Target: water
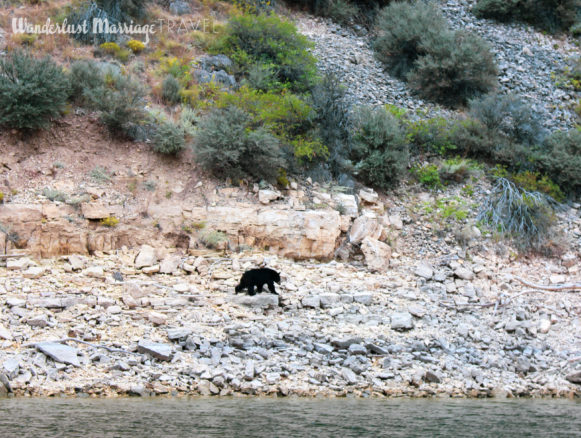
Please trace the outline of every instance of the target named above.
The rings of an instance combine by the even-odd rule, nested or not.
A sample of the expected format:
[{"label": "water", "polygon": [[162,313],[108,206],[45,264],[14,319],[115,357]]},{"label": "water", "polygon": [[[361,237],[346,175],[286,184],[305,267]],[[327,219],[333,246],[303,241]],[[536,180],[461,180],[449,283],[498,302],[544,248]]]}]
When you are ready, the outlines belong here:
[{"label": "water", "polygon": [[566,400],[413,400],[408,399],[378,400],[334,399],[330,400],[225,398],[219,399],[0,399],[0,438],[27,437],[129,437],[152,438],[179,437],[358,437],[581,437],[581,402]]}]

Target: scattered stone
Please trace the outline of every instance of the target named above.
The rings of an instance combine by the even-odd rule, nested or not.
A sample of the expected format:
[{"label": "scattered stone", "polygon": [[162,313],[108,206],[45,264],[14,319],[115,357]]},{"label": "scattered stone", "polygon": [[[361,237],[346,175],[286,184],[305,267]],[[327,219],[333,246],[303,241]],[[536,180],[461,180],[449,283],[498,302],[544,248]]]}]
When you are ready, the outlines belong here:
[{"label": "scattered stone", "polygon": [[148,320],[155,325],[165,325],[167,322],[167,318],[164,314],[157,312],[149,312],[148,315]]},{"label": "scattered stone", "polygon": [[248,381],[250,381],[254,379],[255,373],[255,365],[253,360],[250,360],[246,362],[244,373],[244,379]]},{"label": "scattered stone", "polygon": [[361,243],[361,250],[365,257],[365,262],[369,270],[373,272],[384,272],[388,270],[391,257],[391,249],[388,245],[384,243],[366,236]]},{"label": "scattered stone", "polygon": [[44,267],[40,267],[32,266],[27,269],[27,270],[23,272],[23,276],[24,278],[35,279],[42,277],[45,273],[45,269]]},{"label": "scattered stone", "polygon": [[426,314],[426,310],[423,306],[415,304],[411,304],[413,305],[408,306],[408,312],[415,317],[419,318],[423,318]]},{"label": "scattered stone", "polygon": [[152,341],[141,340],[138,344],[138,351],[141,353],[148,354],[157,359],[164,361],[168,361],[172,359],[173,354],[171,345],[159,343],[151,342]]},{"label": "scattered stone", "polygon": [[538,329],[539,333],[545,334],[548,333],[552,325],[550,319],[544,318],[539,321]]},{"label": "scattered stone", "polygon": [[263,189],[264,190],[259,190],[258,194],[259,202],[265,205],[269,203],[282,197],[281,193],[275,190]]},{"label": "scattered stone", "polygon": [[10,383],[8,379],[4,374],[0,373],[0,397],[5,397],[10,393],[12,393],[12,391]]},{"label": "scattered stone", "polygon": [[156,265],[144,267],[142,268],[142,272],[145,274],[149,275],[157,273],[161,272],[160,271],[160,266],[161,265],[157,264]]},{"label": "scattered stone", "polygon": [[123,285],[124,290],[124,294],[129,295],[136,300],[147,296],[148,294],[145,290],[140,287],[137,283],[132,282],[128,282]]},{"label": "scattered stone", "polygon": [[379,200],[379,196],[374,190],[369,188],[366,188],[359,191],[359,198],[360,198],[362,202],[370,204],[376,204]]},{"label": "scattered stone", "polygon": [[172,2],[171,2],[169,6],[169,10],[173,15],[177,15],[179,16],[189,14],[191,13],[191,8],[190,6],[187,2],[180,0]]},{"label": "scattered stone", "polygon": [[177,271],[181,262],[181,257],[176,255],[172,255],[165,258],[161,263],[159,272],[163,274],[172,274]]},{"label": "scattered stone", "polygon": [[312,296],[307,296],[302,299],[301,303],[303,307],[312,308],[320,308],[321,306],[321,301],[320,296],[316,295]]},{"label": "scattered stone", "polygon": [[15,379],[19,372],[20,366],[19,360],[15,358],[10,358],[6,360],[5,360],[2,365],[2,370],[3,372],[9,380],[11,380]]},{"label": "scattered stone", "polygon": [[351,344],[348,349],[350,354],[357,355],[366,355],[367,351],[366,347],[360,344]]},{"label": "scattered stone", "polygon": [[433,269],[428,265],[424,263],[420,263],[416,268],[415,273],[418,276],[426,279],[429,280],[432,278],[433,274]]},{"label": "scattered stone", "polygon": [[409,330],[413,329],[414,325],[413,324],[413,319],[412,315],[408,312],[399,312],[391,315],[390,319],[391,323],[391,329],[401,331]]},{"label": "scattered stone", "polygon": [[68,260],[71,267],[74,271],[79,271],[85,268],[85,266],[86,262],[84,257],[77,255],[73,254],[68,256]]},{"label": "scattered stone", "polygon": [[169,339],[173,341],[176,341],[181,339],[185,339],[192,333],[192,329],[183,327],[182,328],[178,328],[168,329],[167,334]]},{"label": "scattered stone", "polygon": [[472,271],[468,269],[463,267],[458,267],[454,272],[455,276],[459,278],[464,280],[469,281],[473,280],[474,276],[473,272]]},{"label": "scattered stone", "polygon": [[570,382],[576,384],[580,384],[581,386],[581,371],[577,371],[572,373],[571,373],[566,376],[565,379]]},{"label": "scattered stone", "polygon": [[32,327],[36,327],[43,328],[48,326],[49,325],[48,318],[46,315],[38,315],[40,316],[36,316],[28,318],[26,322]]},{"label": "scattered stone", "polygon": [[237,295],[232,298],[232,302],[242,305],[250,307],[270,307],[279,306],[279,296],[274,294],[266,293],[258,294],[253,296],[247,295]]},{"label": "scattered stone", "polygon": [[34,264],[30,259],[23,257],[19,258],[16,258],[8,259],[6,263],[6,266],[8,270],[26,270],[26,269]]},{"label": "scattered stone", "polygon": [[325,309],[332,308],[336,306],[340,301],[340,295],[335,293],[330,293],[328,294],[323,294],[319,295],[320,303],[321,307]]},{"label": "scattered stone", "polygon": [[441,379],[439,375],[433,372],[428,370],[425,374],[424,376],[424,380],[429,383],[441,383]]},{"label": "scattered stone", "polygon": [[11,341],[13,340],[13,337],[10,331],[4,327],[5,326],[0,325],[0,339]]},{"label": "scattered stone", "polygon": [[357,375],[350,369],[348,368],[344,368],[341,370],[341,374],[344,380],[350,385],[355,385],[358,381]]},{"label": "scattered stone", "polygon": [[349,242],[354,245],[356,245],[360,243],[367,237],[377,240],[381,236],[382,228],[377,218],[369,215],[362,215],[354,220],[349,235]]},{"label": "scattered stone", "polygon": [[73,347],[59,343],[49,342],[42,342],[36,344],[36,348],[47,356],[58,362],[75,366],[80,367],[81,365],[78,358],[78,350]]},{"label": "scattered stone", "polygon": [[90,278],[104,278],[105,276],[104,270],[102,267],[98,266],[93,266],[88,268],[83,271],[83,275],[84,275]]},{"label": "scattered stone", "polygon": [[135,267],[138,269],[146,267],[151,267],[157,263],[157,257],[154,248],[148,245],[143,245],[140,251],[135,260]]}]

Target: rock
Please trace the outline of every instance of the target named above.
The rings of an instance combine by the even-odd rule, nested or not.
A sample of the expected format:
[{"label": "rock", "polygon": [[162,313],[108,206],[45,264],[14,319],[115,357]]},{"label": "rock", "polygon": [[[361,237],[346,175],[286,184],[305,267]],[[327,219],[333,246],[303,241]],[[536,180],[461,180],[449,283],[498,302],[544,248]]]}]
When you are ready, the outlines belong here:
[{"label": "rock", "polygon": [[12,393],[12,391],[10,383],[8,379],[4,374],[0,373],[0,397],[4,397],[8,395],[10,393]]},{"label": "rock", "polygon": [[198,383],[199,384],[197,388],[201,396],[207,396],[216,395],[220,393],[220,389],[210,381],[203,379]]},{"label": "rock", "polygon": [[154,266],[157,262],[157,257],[154,248],[148,245],[143,245],[140,251],[135,260],[135,266],[137,269]]},{"label": "rock", "polygon": [[191,8],[189,4],[187,2],[179,0],[180,1],[175,1],[170,3],[169,8],[170,13],[174,15],[178,15],[179,16],[189,14],[191,13]]},{"label": "rock", "polygon": [[157,273],[160,271],[160,266],[161,265],[157,264],[156,265],[144,267],[142,268],[142,272],[145,274],[149,275]]},{"label": "rock", "polygon": [[339,193],[332,196],[335,203],[336,208],[340,209],[341,215],[350,217],[354,218],[358,216],[358,207],[357,202],[354,195],[345,194],[343,193]]},{"label": "rock", "polygon": [[157,343],[145,340],[141,340],[138,344],[138,351],[143,354],[148,354],[157,359],[164,361],[170,361],[173,355],[172,352],[172,346],[167,344]]},{"label": "rock", "polygon": [[572,373],[571,373],[566,376],[565,379],[570,382],[576,384],[580,384],[581,386],[581,371],[577,371]]},{"label": "rock", "polygon": [[81,212],[84,218],[90,220],[99,220],[107,218],[111,216],[114,212],[111,206],[96,202],[92,202],[88,203],[81,203]]},{"label": "rock", "polygon": [[355,355],[366,355],[367,351],[366,347],[360,344],[351,344],[348,349],[349,353]]},{"label": "rock", "polygon": [[2,370],[3,372],[9,380],[11,380],[15,379],[18,375],[20,367],[19,360],[15,358],[10,358],[6,360],[5,360],[2,365]]},{"label": "rock", "polygon": [[347,368],[342,368],[341,373],[341,375],[348,385],[353,385],[357,383],[358,381],[357,376],[351,369]]},{"label": "rock", "polygon": [[303,307],[312,308],[320,308],[321,304],[320,296],[316,295],[312,296],[307,296],[302,299],[301,303]]},{"label": "rock", "polygon": [[46,315],[38,315],[40,316],[36,316],[26,319],[26,323],[32,327],[36,327],[43,328],[48,326],[49,325],[48,318]]},{"label": "rock", "polygon": [[238,295],[233,297],[232,301],[238,304],[250,307],[268,307],[279,306],[279,296],[274,294],[266,293],[261,293],[253,296],[245,295]]},{"label": "rock", "polygon": [[367,237],[377,240],[381,236],[382,228],[377,218],[373,217],[369,215],[364,215],[355,219],[351,228],[349,232],[349,242],[352,244],[358,244],[363,241]]},{"label": "rock", "polygon": [[372,189],[367,188],[359,191],[359,198],[360,198],[362,202],[369,204],[375,204],[379,201],[379,197],[377,193]]},{"label": "rock", "polygon": [[69,263],[74,271],[79,271],[83,269],[84,269],[86,261],[85,261],[84,257],[78,256],[80,255],[76,255],[72,254],[74,255],[69,255],[68,258]]},{"label": "rock", "polygon": [[563,266],[569,268],[575,266],[578,262],[577,257],[575,254],[571,253],[567,253],[561,258],[561,262]]},{"label": "rock", "polygon": [[246,362],[246,363],[244,371],[244,379],[248,381],[250,381],[254,379],[255,373],[255,365],[253,360],[250,360]]},{"label": "rock", "polygon": [[313,344],[315,351],[316,351],[321,354],[328,355],[332,353],[334,349],[331,345],[323,343],[315,343]]},{"label": "rock", "polygon": [[429,383],[441,383],[441,378],[437,374],[433,372],[428,370],[429,371],[426,371],[423,378],[424,380],[425,381]]},{"label": "rock", "polygon": [[13,340],[13,337],[10,331],[4,327],[5,326],[0,325],[0,339],[11,341]]},{"label": "rock", "polygon": [[160,273],[165,274],[172,274],[177,271],[181,262],[181,257],[176,255],[172,255],[167,257],[161,262],[160,267]]},{"label": "rock", "polygon": [[42,342],[36,344],[36,348],[44,354],[49,357],[58,362],[75,366],[80,367],[81,365],[78,359],[78,352],[76,348],[65,345],[60,343],[48,342]]},{"label": "rock", "polygon": [[148,320],[155,325],[165,325],[167,321],[167,317],[163,314],[158,312],[149,312],[148,315]]},{"label": "rock", "polygon": [[538,329],[540,334],[541,333],[544,334],[548,333],[551,327],[551,323],[550,319],[544,318],[539,321]]},{"label": "rock", "polygon": [[474,280],[474,276],[473,271],[463,267],[459,267],[454,271],[454,275],[461,279],[468,281]]},{"label": "rock", "polygon": [[403,222],[400,216],[398,215],[390,215],[388,218],[391,227],[392,227],[397,230],[402,230],[403,228]]},{"label": "rock", "polygon": [[381,355],[387,355],[388,351],[385,349],[375,344],[369,343],[368,342],[365,346],[368,351],[374,354]]},{"label": "rock", "polygon": [[359,344],[363,342],[363,339],[359,337],[352,337],[354,338],[339,339],[335,339],[330,342],[336,347],[340,349],[347,349],[353,344]]},{"label": "rock", "polygon": [[230,69],[233,65],[233,63],[229,57],[220,53],[219,55],[208,55],[201,57],[198,61],[201,69],[209,71],[216,69],[219,70],[226,70]]},{"label": "rock", "polygon": [[414,272],[417,276],[430,280],[431,279],[433,275],[433,271],[431,267],[425,263],[420,263],[416,268]]},{"label": "rock", "polygon": [[123,285],[124,290],[124,294],[129,295],[133,298],[137,300],[148,295],[148,293],[140,287],[137,283],[132,282],[128,282]]},{"label": "rock", "polygon": [[259,190],[258,194],[259,202],[266,205],[267,204],[282,197],[281,193],[275,190],[263,189],[264,190]]},{"label": "rock", "polygon": [[43,267],[38,267],[32,266],[34,267],[30,267],[25,271],[23,272],[23,276],[24,278],[35,279],[42,277],[45,273],[45,268]]},{"label": "rock", "polygon": [[105,276],[104,270],[102,267],[98,266],[91,266],[83,271],[82,274],[90,278],[104,278]]},{"label": "rock", "polygon": [[122,298],[123,302],[129,309],[133,309],[137,307],[138,307],[139,304],[136,299],[135,299],[130,295],[124,295]]},{"label": "rock", "polygon": [[191,333],[192,335],[192,329],[183,327],[179,328],[168,329],[167,334],[169,339],[173,341],[176,341],[182,339],[186,339]]},{"label": "rock", "polygon": [[353,297],[354,302],[365,305],[371,305],[373,300],[373,294],[369,293],[360,293],[358,294],[354,294]]},{"label": "rock", "polygon": [[6,268],[9,270],[26,270],[30,265],[31,267],[34,263],[29,259],[24,257],[19,257],[21,258],[16,258],[8,259],[6,263]]},{"label": "rock", "polygon": [[365,259],[365,263],[369,270],[373,272],[385,272],[388,270],[391,257],[391,248],[386,244],[370,237],[365,237],[361,244],[361,251],[363,252]]},{"label": "rock", "polygon": [[519,356],[516,363],[516,367],[517,371],[525,374],[528,373],[531,368],[531,365],[530,360],[523,356]]},{"label": "rock", "polygon": [[426,310],[423,306],[419,305],[413,304],[409,306],[408,307],[408,312],[415,317],[419,318],[423,318],[426,314]]},{"label": "rock", "polygon": [[338,294],[333,293],[329,293],[327,294],[323,294],[319,295],[321,307],[325,309],[335,307],[340,301],[340,295]]},{"label": "rock", "polygon": [[413,329],[414,325],[413,324],[413,319],[412,315],[408,312],[398,312],[391,315],[390,319],[391,323],[391,329],[401,331]]}]

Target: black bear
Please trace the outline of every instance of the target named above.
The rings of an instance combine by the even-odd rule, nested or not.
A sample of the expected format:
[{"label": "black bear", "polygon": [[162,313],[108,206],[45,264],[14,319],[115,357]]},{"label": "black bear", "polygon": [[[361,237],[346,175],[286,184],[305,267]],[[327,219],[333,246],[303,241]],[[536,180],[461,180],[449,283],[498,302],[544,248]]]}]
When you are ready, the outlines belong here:
[{"label": "black bear", "polygon": [[246,287],[249,295],[255,295],[256,293],[254,289],[256,285],[258,293],[262,293],[263,286],[267,284],[270,292],[277,295],[273,282],[280,283],[280,277],[279,273],[272,269],[268,268],[261,268],[259,269],[252,269],[247,271],[243,274],[239,284],[236,286],[235,291],[237,295],[240,292]]}]

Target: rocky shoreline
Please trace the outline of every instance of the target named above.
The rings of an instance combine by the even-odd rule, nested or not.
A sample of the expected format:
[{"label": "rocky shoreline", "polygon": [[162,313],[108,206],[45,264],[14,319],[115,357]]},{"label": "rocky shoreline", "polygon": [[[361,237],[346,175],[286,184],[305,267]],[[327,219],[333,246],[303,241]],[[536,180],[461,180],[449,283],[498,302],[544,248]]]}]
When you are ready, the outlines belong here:
[{"label": "rocky shoreline", "polygon": [[[429,397],[581,397],[581,298],[579,293],[525,293],[514,273],[539,282],[548,274],[552,283],[561,282],[578,269],[576,260],[511,261],[488,253],[465,258],[455,254],[419,262],[397,253],[386,273],[371,273],[359,263],[295,262],[268,254],[244,253],[225,255],[212,252],[191,256],[144,247],[137,253],[128,249],[87,257],[73,255],[35,262],[27,258],[8,259],[7,267],[0,267],[0,359],[1,391],[20,396],[221,395]],[[281,297],[265,293],[251,297],[232,293],[243,270],[265,264],[282,272]]]}]

